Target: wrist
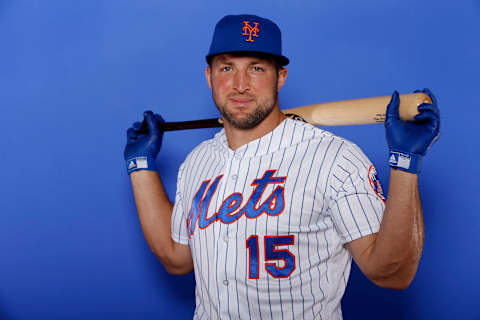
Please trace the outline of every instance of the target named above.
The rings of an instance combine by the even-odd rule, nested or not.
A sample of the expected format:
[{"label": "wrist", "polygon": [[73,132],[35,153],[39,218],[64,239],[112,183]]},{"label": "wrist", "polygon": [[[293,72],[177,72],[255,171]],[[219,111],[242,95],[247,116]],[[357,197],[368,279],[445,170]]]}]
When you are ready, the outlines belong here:
[{"label": "wrist", "polygon": [[401,170],[415,174],[420,173],[422,164],[422,155],[408,152],[394,150],[390,150],[389,155],[389,165],[391,168]]},{"label": "wrist", "polygon": [[156,163],[155,162],[155,158],[150,156],[151,155],[138,155],[140,156],[135,156],[131,157],[126,160],[127,173],[130,175],[133,171],[134,172],[141,170],[146,170],[157,171]]}]

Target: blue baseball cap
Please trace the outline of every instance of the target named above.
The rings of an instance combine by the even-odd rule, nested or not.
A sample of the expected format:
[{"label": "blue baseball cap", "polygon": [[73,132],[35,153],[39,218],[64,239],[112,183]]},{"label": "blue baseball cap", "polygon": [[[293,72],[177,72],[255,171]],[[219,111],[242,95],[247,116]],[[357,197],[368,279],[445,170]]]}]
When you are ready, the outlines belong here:
[{"label": "blue baseball cap", "polygon": [[228,15],[222,18],[216,25],[213,37],[209,51],[206,57],[208,64],[212,57],[219,54],[226,53],[244,52],[246,53],[251,52],[265,54],[272,57],[278,61],[281,66],[285,66],[289,63],[289,59],[282,55],[281,32],[278,26],[270,20],[254,15],[242,15]]}]

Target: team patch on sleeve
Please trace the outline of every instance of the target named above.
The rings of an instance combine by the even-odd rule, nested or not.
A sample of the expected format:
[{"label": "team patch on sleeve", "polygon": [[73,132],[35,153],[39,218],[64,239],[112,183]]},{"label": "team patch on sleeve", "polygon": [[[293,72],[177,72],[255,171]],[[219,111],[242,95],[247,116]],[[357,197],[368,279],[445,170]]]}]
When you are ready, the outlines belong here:
[{"label": "team patch on sleeve", "polygon": [[372,164],[369,169],[368,174],[369,183],[372,188],[379,198],[384,202],[386,201],[386,198],[383,192],[383,191],[380,180],[378,177],[375,167]]}]

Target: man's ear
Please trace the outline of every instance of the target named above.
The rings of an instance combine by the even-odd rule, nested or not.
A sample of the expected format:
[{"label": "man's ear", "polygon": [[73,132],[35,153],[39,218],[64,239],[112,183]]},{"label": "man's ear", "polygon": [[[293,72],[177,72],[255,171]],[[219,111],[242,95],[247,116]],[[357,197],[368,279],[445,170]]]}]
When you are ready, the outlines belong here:
[{"label": "man's ear", "polygon": [[211,70],[210,66],[207,66],[205,70],[205,74],[207,83],[211,90],[212,87],[211,78]]},{"label": "man's ear", "polygon": [[278,72],[278,76],[277,83],[278,89],[282,88],[284,84],[288,74],[288,69],[284,68],[281,68]]}]

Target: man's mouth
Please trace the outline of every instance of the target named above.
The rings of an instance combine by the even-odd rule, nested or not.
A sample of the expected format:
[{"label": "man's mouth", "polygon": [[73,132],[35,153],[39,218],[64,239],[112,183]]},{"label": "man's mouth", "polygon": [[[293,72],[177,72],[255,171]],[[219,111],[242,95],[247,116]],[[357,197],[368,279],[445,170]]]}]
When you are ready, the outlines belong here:
[{"label": "man's mouth", "polygon": [[228,99],[234,104],[240,106],[246,105],[250,103],[255,100],[251,97],[232,97]]}]

